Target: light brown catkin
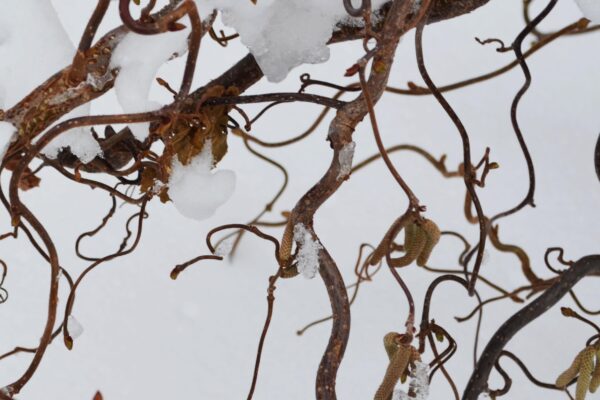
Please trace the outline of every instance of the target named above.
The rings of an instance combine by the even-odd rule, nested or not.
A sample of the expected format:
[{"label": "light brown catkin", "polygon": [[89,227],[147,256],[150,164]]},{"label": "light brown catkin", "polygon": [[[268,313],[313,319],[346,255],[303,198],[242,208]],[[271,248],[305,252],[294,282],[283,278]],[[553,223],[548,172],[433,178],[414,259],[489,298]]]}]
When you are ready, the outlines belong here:
[{"label": "light brown catkin", "polygon": [[399,345],[397,351],[390,361],[383,380],[375,395],[374,400],[387,400],[391,397],[393,390],[403,373],[406,369],[410,360],[411,350],[409,346]]},{"label": "light brown catkin", "polygon": [[583,354],[585,350],[579,353],[575,358],[567,370],[560,374],[555,383],[558,388],[564,389],[577,375],[579,371]]},{"label": "light brown catkin", "polygon": [[427,239],[425,245],[421,251],[417,259],[417,266],[425,266],[433,250],[439,241],[441,236],[441,232],[437,225],[433,221],[429,220],[425,220],[421,225],[421,229],[426,233]]},{"label": "light brown catkin", "polygon": [[581,359],[581,363],[579,371],[579,377],[577,381],[576,390],[576,400],[585,400],[590,384],[592,373],[594,369],[594,365],[595,349],[593,346],[588,346],[584,351]]},{"label": "light brown catkin", "polygon": [[595,393],[598,388],[599,386],[600,388],[600,345],[596,351],[596,362],[595,369],[594,369],[590,383],[590,387],[589,389],[591,393]]}]

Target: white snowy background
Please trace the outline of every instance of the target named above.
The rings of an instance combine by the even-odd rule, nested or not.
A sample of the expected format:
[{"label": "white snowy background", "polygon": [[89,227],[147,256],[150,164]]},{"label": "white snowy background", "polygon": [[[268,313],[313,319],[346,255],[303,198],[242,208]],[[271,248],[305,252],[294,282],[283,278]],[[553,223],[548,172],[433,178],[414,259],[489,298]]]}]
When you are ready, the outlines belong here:
[{"label": "white snowy background", "polygon": [[[249,221],[276,193],[282,174],[250,155],[238,138],[230,136],[228,153],[218,167],[236,172],[236,192],[211,218],[199,222],[182,216],[172,204],[151,203],[142,241],[134,254],[100,266],[80,286],[73,314],[84,329],[69,352],[59,340],[51,345],[36,375],[17,398],[28,400],[86,400],[99,389],[107,400],[142,399],[245,399],[250,384],[259,334],[265,318],[267,277],[276,270],[271,245],[247,234],[233,260],[197,264],[173,281],[168,274],[174,265],[207,251],[203,235],[218,224]],[[593,148],[600,129],[600,33],[562,39],[529,59],[535,80],[519,111],[520,120],[537,169],[536,209],[529,208],[501,222],[500,236],[505,242],[520,244],[527,250],[538,275],[550,276],[542,263],[546,247],[563,245],[570,260],[598,252],[600,186],[593,169]],[[0,107],[7,109],[67,63],[96,2],[61,0],[3,1],[0,16]],[[329,314],[329,303],[322,281],[298,278],[278,282],[274,315],[263,357],[255,399],[312,399],[316,370],[328,339],[330,324],[323,324],[298,337],[295,333],[302,325]],[[490,173],[485,190],[479,192],[488,216],[520,202],[527,189],[526,167],[509,121],[509,106],[524,77],[517,68],[503,77],[447,95],[469,130],[475,160],[488,145],[501,168]],[[316,232],[337,262],[348,284],[354,280],[353,267],[360,242],[378,242],[392,220],[405,209],[406,199],[380,161],[353,176],[316,214]],[[428,27],[425,31],[425,57],[433,79],[441,85],[488,72],[513,60],[512,53],[500,54],[475,42],[474,37],[499,37],[510,43],[523,26],[520,0],[495,0],[471,15]],[[373,282],[364,285],[352,309],[351,337],[337,381],[339,399],[372,399],[388,364],[381,340],[388,331],[401,330],[407,309],[404,297],[387,270],[382,270]],[[0,352],[37,345],[46,317],[49,269],[25,239],[0,241],[0,255],[10,268],[4,286],[11,293],[7,303],[0,305]],[[53,171],[43,170],[41,187],[22,194],[24,201],[42,220],[60,250],[61,264],[75,276],[87,266],[73,254],[76,235],[96,226],[111,204],[107,195],[67,181]],[[424,147],[435,156],[448,153],[448,168],[456,167],[463,157],[458,134],[434,98],[385,95],[376,108],[385,144],[413,143]],[[563,318],[557,306],[528,326],[506,348],[520,355],[537,378],[551,383],[594,332],[578,321]],[[463,186],[461,179],[445,180],[422,159],[411,153],[396,153],[391,158],[442,229],[463,231],[473,243],[477,237],[477,228],[466,223],[462,214]],[[290,210],[298,199],[325,172],[331,157],[325,122],[310,138],[289,147],[264,152],[288,166],[292,184],[268,219],[280,220],[279,211]],[[472,347],[475,319],[459,325],[453,317],[466,314],[475,304],[458,285],[450,284],[437,288],[431,315],[459,341],[459,351],[446,366],[462,390],[472,370]],[[300,73],[346,85],[352,81],[342,75],[362,52],[361,42],[332,45],[327,63],[294,68],[285,80],[276,84],[262,80],[248,92],[297,91]],[[313,105],[293,104],[270,111],[253,129],[254,134],[271,141],[291,137],[306,129],[321,109]],[[194,88],[219,75],[248,52],[239,40],[224,49],[207,38],[202,43]],[[482,274],[511,289],[525,283],[516,257],[489,249]],[[113,252],[121,242],[124,222],[135,210],[125,204],[102,234],[83,243],[83,249],[94,256]],[[400,45],[389,84],[403,87],[408,80],[420,81],[415,63],[413,33],[408,33]],[[508,359],[502,362],[513,378],[513,388],[506,399],[564,399],[566,394],[535,388]],[[521,307],[507,301],[485,307],[480,350],[500,324]],[[562,0],[540,29],[555,30],[582,17],[574,1]],[[430,266],[454,269],[462,244],[445,237],[430,259]],[[414,266],[401,270],[420,308],[425,290],[435,276]],[[11,382],[24,371],[32,355],[21,354],[0,362],[0,387]],[[377,152],[369,125],[365,121],[355,133],[355,162]],[[113,90],[92,103],[91,114],[120,113],[122,109]],[[578,285],[576,291],[590,308],[598,308],[598,281],[591,279]],[[177,87],[185,64],[181,57],[159,68],[158,75]],[[449,387],[439,372],[432,383],[429,399],[452,399]],[[99,34],[120,25],[116,3],[112,3]],[[150,88],[150,100],[164,104],[172,97],[154,82]],[[52,27],[53,5],[67,35]],[[0,217],[2,231],[10,230],[10,219],[5,212]],[[15,35],[28,38],[14,50]],[[484,298],[496,294],[479,285]],[[538,0],[533,6],[536,12],[547,2]],[[62,284],[60,307],[68,293]],[[492,388],[501,385],[501,379],[492,378]],[[301,23],[310,32],[310,19]]]}]

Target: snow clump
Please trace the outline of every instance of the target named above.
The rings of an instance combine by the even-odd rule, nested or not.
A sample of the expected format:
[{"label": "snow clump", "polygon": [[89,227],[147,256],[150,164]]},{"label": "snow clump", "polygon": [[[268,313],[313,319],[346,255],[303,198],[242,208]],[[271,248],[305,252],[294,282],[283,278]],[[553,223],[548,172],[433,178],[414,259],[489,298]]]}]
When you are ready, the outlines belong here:
[{"label": "snow clump", "polygon": [[[256,5],[249,1],[231,0],[196,0],[201,13],[205,16],[214,9],[220,10],[224,24],[235,29],[243,43],[255,57],[261,69],[270,82],[281,82],[293,68],[306,63],[312,64],[323,63],[329,59],[330,53],[327,43],[331,37],[338,22],[347,22],[354,25],[358,19],[350,18],[346,12],[342,1],[304,0],[259,0]],[[372,9],[376,10],[389,0],[372,0]],[[353,3],[356,8],[360,2],[355,0]]]},{"label": "snow clump", "polygon": [[324,247],[317,241],[315,241],[310,233],[303,224],[299,223],[294,226],[293,235],[293,239],[296,243],[298,247],[298,252],[296,257],[297,263],[297,269],[305,278],[310,279],[314,278],[318,272],[319,264],[319,251]]},{"label": "snow clump", "polygon": [[203,220],[213,216],[219,206],[224,204],[232,195],[235,188],[236,176],[234,172],[229,170],[213,171],[214,167],[211,141],[206,141],[201,152],[190,161],[189,165],[183,165],[175,156],[172,165],[172,170],[168,184],[168,193],[177,210],[186,217],[197,220]]},{"label": "snow clump", "polygon": [[415,396],[412,397],[402,390],[398,390],[394,392],[393,400],[426,400],[429,395],[429,367],[427,363],[416,361],[414,370],[411,373],[411,377],[409,385],[409,392]]},{"label": "snow clump", "polygon": [[81,336],[84,330],[82,325],[80,323],[74,316],[70,315],[68,318],[67,323],[67,327],[70,335],[73,340],[74,340]]},{"label": "snow clump", "polygon": [[[189,27],[180,31],[149,35],[142,35],[132,32],[128,33],[117,46],[111,58],[110,68],[118,68],[119,72],[114,86],[118,101],[125,113],[137,113],[157,110],[162,106],[158,103],[148,100],[150,89],[160,67],[175,55],[179,56],[187,52],[187,38],[190,32],[189,25],[189,19],[184,19],[180,22]],[[128,124],[137,140],[144,141],[148,135],[149,123]]]}]

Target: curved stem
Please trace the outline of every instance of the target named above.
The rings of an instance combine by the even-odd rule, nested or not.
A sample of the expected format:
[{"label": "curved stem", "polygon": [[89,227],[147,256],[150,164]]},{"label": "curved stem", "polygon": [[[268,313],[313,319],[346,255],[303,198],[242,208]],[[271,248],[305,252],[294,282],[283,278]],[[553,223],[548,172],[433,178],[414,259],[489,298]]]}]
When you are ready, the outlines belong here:
[{"label": "curved stem", "polygon": [[89,125],[119,122],[141,122],[158,119],[161,115],[155,112],[149,113],[109,116],[83,117],[69,120],[55,126],[40,138],[29,150],[19,162],[11,177],[9,190],[10,208],[13,225],[17,226],[21,224],[21,218],[28,222],[40,237],[46,248],[51,271],[50,276],[50,285],[47,320],[38,347],[30,364],[21,377],[7,387],[7,391],[12,395],[18,393],[29,381],[37,369],[51,340],[57,312],[60,265],[56,248],[47,231],[42,224],[26,206],[21,202],[19,194],[19,182],[31,162],[51,140],[69,129]]},{"label": "curved stem", "polygon": [[415,43],[418,67],[422,77],[428,87],[455,125],[460,134],[463,146],[463,164],[465,169],[464,178],[465,185],[474,205],[476,209],[480,228],[479,241],[475,263],[468,289],[470,295],[473,295],[476,282],[483,258],[487,236],[485,218],[482,207],[476,192],[473,181],[475,177],[471,161],[471,154],[469,137],[465,127],[456,113],[434,83],[429,74],[425,65],[422,42],[424,26],[426,22],[420,22],[417,27],[415,37]]},{"label": "curved stem", "polygon": [[526,80],[523,85],[516,95],[511,106],[511,120],[513,128],[527,164],[529,179],[529,187],[527,193],[521,202],[514,207],[506,211],[499,213],[490,220],[490,226],[499,219],[516,213],[527,205],[535,207],[534,196],[536,184],[535,171],[532,158],[522,133],[517,114],[520,103],[522,99],[531,86],[532,80],[531,72],[523,55],[522,48],[522,44],[525,39],[547,16],[557,4],[558,0],[551,0],[540,14],[523,29],[513,43],[512,48],[520,65]]},{"label": "curved stem", "polygon": [[480,358],[463,394],[462,400],[476,400],[481,393],[487,389],[487,382],[491,371],[496,361],[511,338],[527,325],[546,312],[566,295],[578,281],[588,275],[600,273],[600,255],[585,257],[574,263],[572,267],[564,272],[554,284],[535,300],[508,319],[493,335]]}]

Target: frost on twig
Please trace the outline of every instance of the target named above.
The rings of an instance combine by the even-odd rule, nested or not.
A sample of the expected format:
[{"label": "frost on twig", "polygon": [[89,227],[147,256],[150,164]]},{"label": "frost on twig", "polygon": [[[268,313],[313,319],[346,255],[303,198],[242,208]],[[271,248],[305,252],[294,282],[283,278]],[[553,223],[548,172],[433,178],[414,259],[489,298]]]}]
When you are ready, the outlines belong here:
[{"label": "frost on twig", "polygon": [[319,264],[319,251],[324,247],[317,241],[315,241],[310,233],[302,223],[299,223],[294,226],[293,234],[293,238],[298,247],[298,251],[296,257],[298,272],[302,274],[305,278],[310,279],[314,278],[318,272]]}]

